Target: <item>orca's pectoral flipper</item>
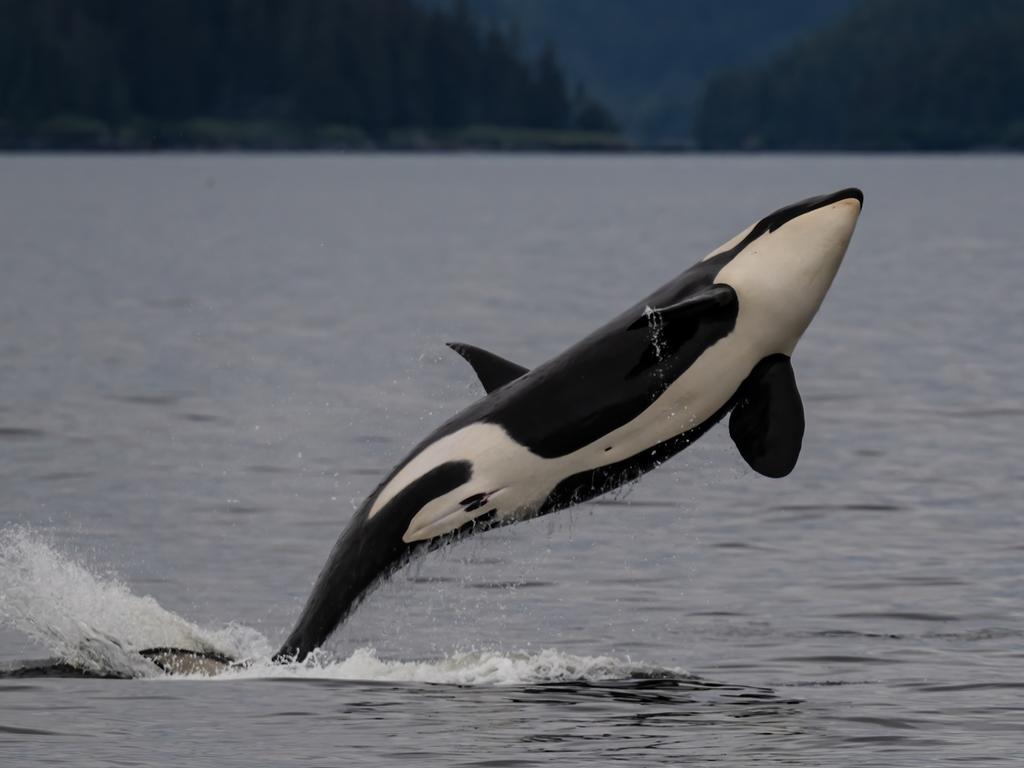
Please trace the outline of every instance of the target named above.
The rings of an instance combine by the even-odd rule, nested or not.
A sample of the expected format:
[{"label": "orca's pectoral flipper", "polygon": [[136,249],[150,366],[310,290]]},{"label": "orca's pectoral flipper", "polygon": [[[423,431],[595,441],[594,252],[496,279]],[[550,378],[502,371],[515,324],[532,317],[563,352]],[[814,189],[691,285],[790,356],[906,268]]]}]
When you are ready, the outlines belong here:
[{"label": "orca's pectoral flipper", "polygon": [[712,285],[675,304],[663,307],[648,307],[635,322],[629,326],[629,330],[651,326],[653,322],[663,326],[698,320],[707,313],[734,307],[738,303],[736,294],[733,288],[726,284],[712,284]]},{"label": "orca's pectoral flipper", "polygon": [[800,452],[805,426],[803,408],[790,359],[786,354],[775,354],[761,360],[742,384],[737,394],[738,400],[729,420],[729,433],[746,462],[756,471],[765,476],[778,478],[789,474],[795,466]]},{"label": "orca's pectoral flipper", "polygon": [[529,369],[512,362],[481,348],[466,344],[450,342],[446,345],[462,356],[473,368],[485,390],[487,394],[527,373]]}]

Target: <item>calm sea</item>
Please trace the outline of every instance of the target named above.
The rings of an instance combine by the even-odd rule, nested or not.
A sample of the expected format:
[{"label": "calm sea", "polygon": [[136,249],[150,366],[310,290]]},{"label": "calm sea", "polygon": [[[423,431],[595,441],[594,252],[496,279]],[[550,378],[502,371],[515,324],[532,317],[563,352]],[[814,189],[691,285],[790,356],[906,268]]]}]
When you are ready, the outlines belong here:
[{"label": "calm sea", "polygon": [[0,157],[0,665],[10,673],[32,659],[58,655],[102,673],[141,674],[135,646],[205,642],[246,656],[266,656],[283,639],[352,509],[421,436],[481,393],[472,372],[443,342],[480,344],[529,367],[554,355],[766,213],[793,200],[854,184],[865,189],[866,205],[844,267],[793,359],[807,414],[807,434],[797,471],[783,481],[760,478],[746,468],[722,427],[624,493],[542,519],[481,535],[416,562],[368,599],[310,666],[277,668],[264,663],[215,679],[148,677],[124,680],[0,678],[0,763],[6,766],[517,765],[1020,765],[1024,749],[1024,212],[1021,156],[176,156]]}]

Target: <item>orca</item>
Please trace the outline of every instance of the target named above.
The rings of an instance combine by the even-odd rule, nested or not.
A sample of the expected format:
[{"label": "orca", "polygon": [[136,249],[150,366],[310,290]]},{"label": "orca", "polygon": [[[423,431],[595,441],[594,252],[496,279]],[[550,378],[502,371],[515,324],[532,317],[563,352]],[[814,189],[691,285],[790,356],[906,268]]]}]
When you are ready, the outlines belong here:
[{"label": "orca", "polygon": [[274,657],[278,661],[301,660],[320,646],[372,588],[415,555],[467,534],[552,512],[588,500],[638,478],[692,443],[730,413],[728,432],[751,469],[767,477],[782,477],[794,470],[804,434],[804,412],[790,359],[795,346],[819,308],[841,264],[863,205],[862,191],[850,188],[788,205],[754,223],[687,270],[557,356],[532,370],[467,343],[449,345],[473,367],[487,393],[431,433],[387,476],[357,510],[334,547],[292,632]]}]

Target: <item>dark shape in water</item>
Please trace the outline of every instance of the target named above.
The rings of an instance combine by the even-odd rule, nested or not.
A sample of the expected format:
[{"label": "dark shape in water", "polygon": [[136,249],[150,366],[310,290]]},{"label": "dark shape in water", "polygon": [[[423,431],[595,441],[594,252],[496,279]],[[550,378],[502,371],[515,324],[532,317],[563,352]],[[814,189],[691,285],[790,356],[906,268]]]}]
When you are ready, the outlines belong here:
[{"label": "dark shape in water", "polygon": [[140,651],[140,655],[149,660],[166,673],[178,675],[200,674],[211,676],[223,672],[230,666],[236,664],[236,660],[216,652],[204,652],[165,647],[147,649]]},{"label": "dark shape in water", "polygon": [[[205,652],[174,648],[163,647],[140,650],[139,655],[153,663],[156,668],[168,674],[185,675],[200,674],[210,676],[218,674],[233,666],[239,666],[243,664],[225,655],[215,652]],[[0,679],[37,678],[44,677],[106,679],[131,679],[133,675],[112,671],[97,671],[79,666],[62,659],[51,658],[36,660],[29,660],[6,666],[0,667]]]}]

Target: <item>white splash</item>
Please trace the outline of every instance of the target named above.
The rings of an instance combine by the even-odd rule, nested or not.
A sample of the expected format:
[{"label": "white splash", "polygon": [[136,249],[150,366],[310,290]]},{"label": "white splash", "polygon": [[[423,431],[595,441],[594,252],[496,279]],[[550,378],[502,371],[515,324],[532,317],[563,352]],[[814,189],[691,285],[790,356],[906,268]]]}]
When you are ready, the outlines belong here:
[{"label": "white splash", "polygon": [[[115,575],[99,574],[60,551],[42,534],[22,527],[0,528],[0,623],[12,626],[46,647],[52,655],[93,674],[185,680],[223,681],[274,678],[297,678],[444,684],[465,686],[518,685],[556,682],[621,680],[640,675],[685,677],[683,670],[658,668],[608,656],[580,656],[552,649],[531,652],[496,650],[458,651],[433,660],[383,660],[372,647],[359,648],[341,660],[319,650],[302,663],[281,664],[270,661],[271,647],[266,638],[255,629],[233,624],[214,630],[202,627],[160,606],[153,597],[135,595]],[[247,661],[212,677],[198,673],[191,675],[167,675],[136,652],[157,646],[220,654]]]},{"label": "white splash", "polygon": [[455,652],[440,659],[407,661],[381,659],[372,647],[364,647],[356,650],[344,660],[332,660],[327,654],[316,652],[305,663],[281,665],[265,661],[255,662],[246,667],[232,669],[214,678],[192,676],[203,680],[254,679],[273,677],[444,684],[466,686],[503,686],[558,682],[622,680],[639,674],[646,675],[686,676],[682,670],[660,669],[606,656],[579,656],[548,648],[534,653],[495,650]]},{"label": "white splash", "polygon": [[99,575],[60,552],[40,533],[22,527],[10,527],[0,530],[0,622],[12,626],[47,648],[52,655],[92,673],[140,676],[159,674],[159,670],[135,652],[144,648],[168,646],[206,652],[213,651],[236,657],[264,649],[259,647],[262,636],[247,628],[231,626],[215,631],[206,630],[163,608],[152,597],[135,595],[114,575]]}]

